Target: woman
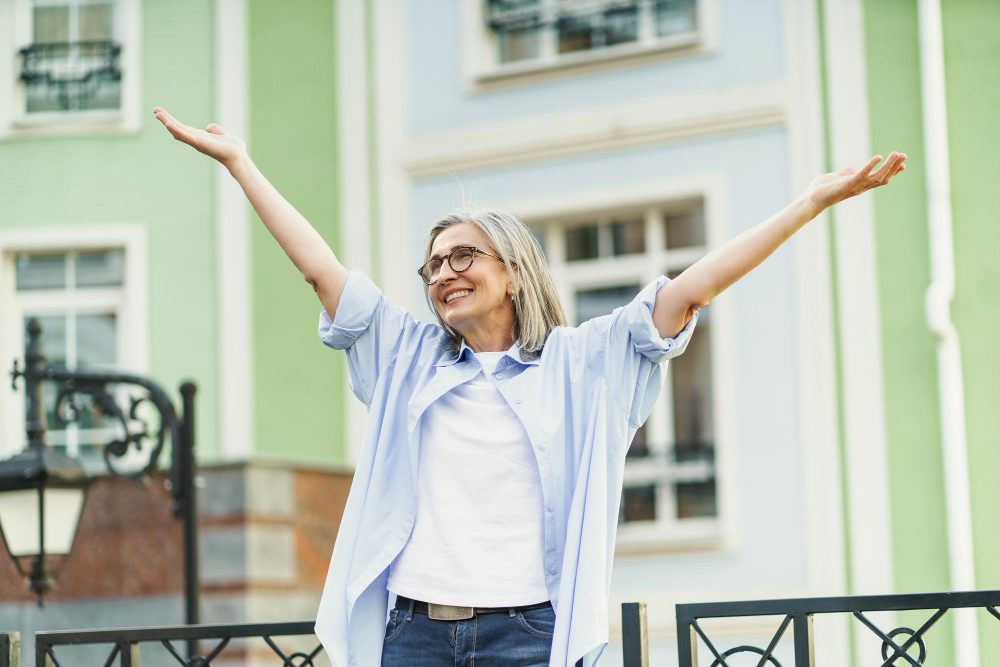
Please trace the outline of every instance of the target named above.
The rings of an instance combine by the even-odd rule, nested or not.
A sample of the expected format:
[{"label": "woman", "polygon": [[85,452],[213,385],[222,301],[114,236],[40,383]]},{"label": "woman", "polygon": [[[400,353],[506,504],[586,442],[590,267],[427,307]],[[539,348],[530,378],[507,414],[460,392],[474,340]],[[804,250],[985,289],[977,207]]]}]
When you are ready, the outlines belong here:
[{"label": "woman", "polygon": [[[816,178],[801,196],[773,217],[709,253],[671,282],[661,276],[625,307],[571,329],[567,324],[541,254],[526,227],[513,217],[495,212],[464,211],[443,217],[432,228],[420,274],[437,324],[419,323],[390,302],[359,270],[348,271],[309,223],[270,185],[249,159],[243,142],[213,123],[202,131],[179,123],[158,106],[153,112],[175,138],[222,162],[240,184],[261,219],[323,303],[318,334],[326,345],[347,352],[352,391],[369,407],[369,420],[318,614],[316,632],[337,666],[477,664],[481,667],[594,665],[608,641],[607,605],[625,453],[634,434],[647,417],[660,390],[664,361],[683,352],[697,321],[697,311],[766,258],[793,233],[832,204],[887,182],[904,167],[905,155],[893,152],[877,172],[878,155],[859,170],[849,168]],[[396,594],[394,607],[388,609],[389,592]]]}]

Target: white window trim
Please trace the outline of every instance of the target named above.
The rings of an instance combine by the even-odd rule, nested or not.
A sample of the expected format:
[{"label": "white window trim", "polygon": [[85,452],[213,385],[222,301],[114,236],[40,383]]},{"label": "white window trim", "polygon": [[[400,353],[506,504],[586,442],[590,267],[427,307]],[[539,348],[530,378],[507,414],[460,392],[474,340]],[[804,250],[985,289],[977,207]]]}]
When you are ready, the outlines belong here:
[{"label": "white window trim", "polygon": [[123,46],[119,61],[122,73],[121,86],[121,107],[117,110],[96,110],[31,114],[25,112],[25,87],[18,79],[20,65],[17,52],[31,43],[30,18],[31,0],[0,0],[0,102],[0,120],[0,140],[33,136],[137,133],[141,127],[140,102],[142,72],[141,67],[141,23],[140,0],[118,0],[117,32]]},{"label": "white window trim", "polygon": [[[641,255],[579,263],[583,271],[563,261],[561,231],[564,227],[554,221],[577,219],[588,216],[598,217],[617,210],[682,208],[684,202],[700,199],[703,204],[707,250],[718,246],[730,237],[726,175],[719,173],[692,175],[684,180],[654,181],[599,191],[586,191],[536,200],[510,202],[510,207],[520,218],[545,229],[547,260],[568,317],[572,318],[575,302],[567,280],[561,280],[572,272],[572,287],[601,286],[622,280],[633,280],[645,285],[663,273],[668,263],[693,263],[704,253],[701,249],[688,256],[675,250],[666,251],[661,244]],[[722,294],[713,301],[710,337],[717,506],[718,516],[707,519],[667,519],[646,523],[618,525],[615,556],[657,554],[684,551],[736,551],[741,543],[739,507],[738,430],[734,422],[736,377],[733,318],[729,294]],[[667,420],[646,422],[652,430],[647,437],[663,439],[670,425]],[[646,215],[647,239],[663,235],[652,215]],[[663,391],[670,392],[669,363]],[[661,394],[660,401],[669,399],[668,394]]]},{"label": "white window trim", "polygon": [[469,0],[461,3],[460,26],[465,84],[471,91],[484,90],[502,86],[527,83],[554,76],[595,71],[647,60],[687,56],[716,51],[718,46],[717,0],[696,0],[696,30],[685,34],[624,44],[530,60],[499,64],[497,36],[485,26],[485,0]]},{"label": "white window trim", "polygon": [[[112,247],[123,248],[125,255],[124,298],[117,315],[119,319],[118,355],[120,370],[140,375],[149,375],[148,325],[148,261],[146,228],[140,224],[75,227],[34,227],[0,231],[0,355],[5,374],[12,369],[14,358],[23,366],[23,332],[21,328],[23,313],[17,305],[14,256],[23,252],[38,252],[79,251]],[[19,379],[16,391],[7,390],[0,392],[0,460],[10,457],[22,449],[26,442],[24,427],[25,408],[23,379]]]}]

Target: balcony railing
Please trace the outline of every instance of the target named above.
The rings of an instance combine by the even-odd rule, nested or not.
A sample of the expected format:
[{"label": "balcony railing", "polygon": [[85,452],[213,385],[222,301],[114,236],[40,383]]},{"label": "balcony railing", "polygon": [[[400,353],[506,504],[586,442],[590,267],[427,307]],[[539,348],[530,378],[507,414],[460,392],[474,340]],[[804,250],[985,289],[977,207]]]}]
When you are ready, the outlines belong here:
[{"label": "balcony railing", "polygon": [[25,83],[28,94],[28,111],[44,111],[98,108],[117,108],[121,76],[119,61],[121,46],[109,41],[82,41],[61,43],[36,43],[23,48],[18,52],[22,61],[20,80]]}]

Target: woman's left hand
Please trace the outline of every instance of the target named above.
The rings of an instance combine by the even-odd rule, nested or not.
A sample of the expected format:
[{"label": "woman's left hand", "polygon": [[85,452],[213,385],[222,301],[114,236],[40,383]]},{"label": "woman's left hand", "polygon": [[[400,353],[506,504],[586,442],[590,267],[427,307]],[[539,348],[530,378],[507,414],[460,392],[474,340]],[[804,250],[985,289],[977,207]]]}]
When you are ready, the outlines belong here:
[{"label": "woman's left hand", "polygon": [[813,180],[808,187],[806,195],[821,211],[843,200],[879,186],[887,184],[893,176],[904,169],[905,154],[893,151],[879,170],[872,174],[872,169],[882,160],[882,156],[876,154],[860,171],[850,167],[820,176]]}]

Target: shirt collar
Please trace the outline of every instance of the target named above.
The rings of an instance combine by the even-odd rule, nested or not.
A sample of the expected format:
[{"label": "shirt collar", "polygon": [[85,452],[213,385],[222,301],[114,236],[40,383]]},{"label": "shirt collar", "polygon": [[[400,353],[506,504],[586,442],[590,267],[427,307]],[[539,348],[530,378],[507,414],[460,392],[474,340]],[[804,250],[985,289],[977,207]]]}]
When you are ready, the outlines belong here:
[{"label": "shirt collar", "polygon": [[[505,352],[498,365],[498,369],[511,362],[504,362],[504,358],[510,358],[513,362],[525,365],[538,365],[541,358],[537,358],[526,360],[522,360],[518,343],[518,340]],[[463,339],[459,351],[454,355],[448,355],[434,364],[439,367],[446,366],[450,366],[462,360],[467,356],[471,357],[474,353]]]}]

